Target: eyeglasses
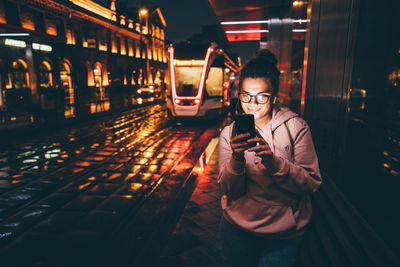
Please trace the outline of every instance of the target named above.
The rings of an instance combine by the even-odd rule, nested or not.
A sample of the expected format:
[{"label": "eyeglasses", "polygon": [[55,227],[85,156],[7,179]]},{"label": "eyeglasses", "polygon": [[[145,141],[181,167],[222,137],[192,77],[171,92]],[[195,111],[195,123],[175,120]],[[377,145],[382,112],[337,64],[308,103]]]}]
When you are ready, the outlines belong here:
[{"label": "eyeglasses", "polygon": [[249,103],[254,96],[257,104],[266,104],[269,100],[271,96],[270,94],[264,93],[260,93],[253,95],[249,94],[245,92],[240,92],[239,94],[239,98],[241,102],[245,103]]}]

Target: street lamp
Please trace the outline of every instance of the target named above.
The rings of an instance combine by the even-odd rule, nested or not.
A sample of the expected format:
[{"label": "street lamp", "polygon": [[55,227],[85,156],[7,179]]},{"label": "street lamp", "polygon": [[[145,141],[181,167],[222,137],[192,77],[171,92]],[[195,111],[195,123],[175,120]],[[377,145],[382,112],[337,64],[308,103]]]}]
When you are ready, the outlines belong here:
[{"label": "street lamp", "polygon": [[[140,50],[141,56],[140,54],[141,62],[141,67],[142,71],[140,73],[140,80],[142,86],[144,83],[144,78],[146,73],[147,76],[147,51],[143,51],[145,50],[144,44],[143,37],[144,34],[148,35],[148,11],[147,7],[144,5],[140,8],[139,12],[140,28],[141,31],[140,36]],[[143,18],[144,20],[144,26],[143,23]],[[146,68],[146,72],[145,74],[145,70]]]}]

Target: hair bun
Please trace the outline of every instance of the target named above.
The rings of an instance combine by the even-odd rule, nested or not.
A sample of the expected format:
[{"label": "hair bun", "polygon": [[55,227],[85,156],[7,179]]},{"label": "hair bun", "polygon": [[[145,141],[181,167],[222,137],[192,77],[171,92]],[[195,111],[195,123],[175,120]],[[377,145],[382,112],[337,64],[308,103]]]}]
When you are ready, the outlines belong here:
[{"label": "hair bun", "polygon": [[266,49],[264,50],[260,50],[256,52],[255,57],[257,59],[259,59],[267,62],[275,66],[277,65],[277,60],[274,54],[270,51]]}]

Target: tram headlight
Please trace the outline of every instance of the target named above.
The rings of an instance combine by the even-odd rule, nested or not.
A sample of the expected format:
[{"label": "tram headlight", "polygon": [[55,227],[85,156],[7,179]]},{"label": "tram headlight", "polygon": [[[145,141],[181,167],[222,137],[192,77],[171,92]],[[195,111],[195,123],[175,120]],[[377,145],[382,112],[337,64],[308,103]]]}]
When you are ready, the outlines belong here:
[{"label": "tram headlight", "polygon": [[200,103],[200,99],[195,99],[194,102],[195,104],[199,104]]},{"label": "tram headlight", "polygon": [[175,99],[175,103],[178,104],[182,103],[181,102],[180,99]]}]

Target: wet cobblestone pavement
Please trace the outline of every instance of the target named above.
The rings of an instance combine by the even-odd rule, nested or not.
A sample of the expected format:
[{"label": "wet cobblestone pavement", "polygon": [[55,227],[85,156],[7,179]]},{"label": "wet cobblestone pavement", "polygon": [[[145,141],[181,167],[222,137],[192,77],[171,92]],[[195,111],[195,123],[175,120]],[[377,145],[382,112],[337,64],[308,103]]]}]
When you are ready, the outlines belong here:
[{"label": "wet cobblestone pavement", "polygon": [[218,239],[218,229],[220,220],[222,213],[220,202],[220,190],[217,182],[218,172],[218,147],[217,142],[214,150],[202,174],[198,177],[196,187],[187,204],[172,234],[167,241],[163,249],[157,262],[156,266],[195,267],[207,266],[208,267],[215,267],[228,266],[226,261],[222,255],[221,246]]},{"label": "wet cobblestone pavement", "polygon": [[129,266],[145,247],[146,241],[156,227],[162,228],[162,224],[196,163],[211,138],[216,135],[217,130],[198,127],[181,127],[172,125],[163,106],[156,105],[140,108],[81,128],[60,131],[55,134],[21,144],[10,145],[0,150],[0,262],[8,266]]}]

